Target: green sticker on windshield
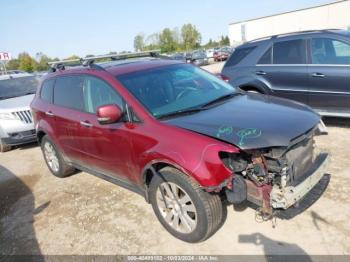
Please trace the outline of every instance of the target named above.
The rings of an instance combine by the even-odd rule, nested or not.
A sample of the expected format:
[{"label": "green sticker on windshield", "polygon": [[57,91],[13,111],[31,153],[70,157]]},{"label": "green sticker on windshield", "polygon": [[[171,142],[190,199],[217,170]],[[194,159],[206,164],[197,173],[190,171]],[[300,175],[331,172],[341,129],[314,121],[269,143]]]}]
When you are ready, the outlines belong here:
[{"label": "green sticker on windshield", "polygon": [[254,128],[246,128],[241,130],[236,133],[240,138],[240,140],[238,144],[239,146],[243,146],[245,144],[245,140],[248,138],[255,138],[260,137],[262,133],[261,130]]}]

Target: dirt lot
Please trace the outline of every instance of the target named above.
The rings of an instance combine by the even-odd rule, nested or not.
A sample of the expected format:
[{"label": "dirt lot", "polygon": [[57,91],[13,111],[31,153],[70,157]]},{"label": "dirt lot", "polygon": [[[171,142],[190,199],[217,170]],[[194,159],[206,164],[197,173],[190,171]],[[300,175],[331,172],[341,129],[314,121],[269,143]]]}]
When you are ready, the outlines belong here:
[{"label": "dirt lot", "polygon": [[227,219],[224,225],[215,235],[205,242],[197,244],[190,244],[179,241],[166,232],[156,218],[150,206],[138,195],[88,174],[82,173],[63,179],[52,176],[44,163],[40,150],[35,144],[19,148],[0,155],[0,254],[165,254],[310,254],[350,254],[350,200],[349,196],[350,180],[350,121],[332,119],[326,121],[329,127],[329,135],[317,138],[320,148],[329,151],[333,156],[328,170],[332,175],[330,184],[323,197],[304,213],[291,220],[278,220],[275,228],[271,222],[257,223],[254,217],[254,210],[242,207],[236,210],[229,206]]}]

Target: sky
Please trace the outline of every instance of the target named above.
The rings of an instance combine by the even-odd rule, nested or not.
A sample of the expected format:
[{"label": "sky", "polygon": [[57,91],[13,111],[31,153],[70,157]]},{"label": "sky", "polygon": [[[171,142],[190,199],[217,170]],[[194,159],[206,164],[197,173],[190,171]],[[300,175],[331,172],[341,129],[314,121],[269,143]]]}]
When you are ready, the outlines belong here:
[{"label": "sky", "polygon": [[65,58],[74,54],[80,56],[105,54],[111,51],[133,50],[133,42],[135,35],[142,32],[145,36],[158,32],[167,27],[172,29],[176,27],[180,28],[184,23],[192,23],[198,28],[202,35],[202,43],[206,43],[211,38],[215,40],[221,35],[228,35],[228,24],[234,22],[327,3],[335,1],[329,0],[246,0],[242,1],[234,0],[103,0],[60,0],[56,1],[34,0],[0,0],[0,52],[10,52],[13,57],[24,51],[34,56],[37,52],[41,52],[51,57]]}]

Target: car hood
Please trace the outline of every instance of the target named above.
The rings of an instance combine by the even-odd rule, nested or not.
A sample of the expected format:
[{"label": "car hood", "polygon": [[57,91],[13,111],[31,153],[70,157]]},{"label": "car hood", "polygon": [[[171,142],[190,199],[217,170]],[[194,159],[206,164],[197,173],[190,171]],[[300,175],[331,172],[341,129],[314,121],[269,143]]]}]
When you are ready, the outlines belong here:
[{"label": "car hood", "polygon": [[238,95],[212,108],[188,115],[164,120],[165,123],[192,131],[218,139],[235,145],[243,150],[273,147],[286,147],[290,145],[291,141],[307,132],[320,122],[320,116],[307,106],[299,103],[284,99],[257,94],[238,94]]},{"label": "car hood", "polygon": [[0,101],[0,111],[10,111],[14,109],[18,109],[27,108],[31,105],[30,104],[34,97],[34,94],[30,94],[32,95],[28,95],[17,97],[1,100]]}]

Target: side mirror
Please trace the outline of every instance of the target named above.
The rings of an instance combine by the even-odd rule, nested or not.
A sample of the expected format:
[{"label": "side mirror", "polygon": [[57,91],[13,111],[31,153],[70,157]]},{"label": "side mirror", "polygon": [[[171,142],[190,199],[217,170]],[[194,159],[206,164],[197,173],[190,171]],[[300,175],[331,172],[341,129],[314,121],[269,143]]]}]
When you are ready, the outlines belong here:
[{"label": "side mirror", "polygon": [[97,113],[96,111],[97,117],[97,119],[100,124],[109,124],[114,123],[120,120],[123,114],[123,113],[119,106],[110,104],[111,105],[104,105],[97,108]]}]

